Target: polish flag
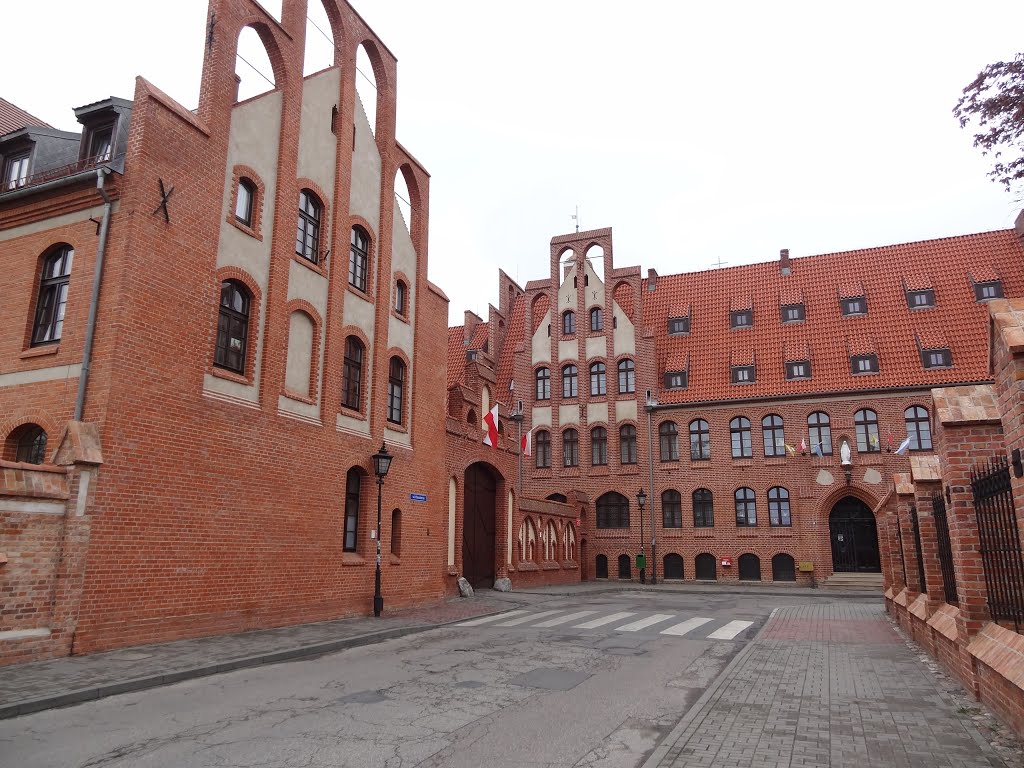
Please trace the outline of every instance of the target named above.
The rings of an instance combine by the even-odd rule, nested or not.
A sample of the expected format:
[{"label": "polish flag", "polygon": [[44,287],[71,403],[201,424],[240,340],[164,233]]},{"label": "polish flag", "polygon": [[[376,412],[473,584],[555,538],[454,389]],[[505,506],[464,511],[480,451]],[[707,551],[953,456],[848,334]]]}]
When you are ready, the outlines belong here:
[{"label": "polish flag", "polygon": [[521,441],[521,449],[522,455],[529,457],[532,456],[532,433],[533,429],[531,428],[528,432],[523,435]]},{"label": "polish flag", "polygon": [[497,449],[498,445],[498,405],[495,405],[487,414],[484,418],[484,422],[486,426],[487,430],[483,440],[483,443]]}]

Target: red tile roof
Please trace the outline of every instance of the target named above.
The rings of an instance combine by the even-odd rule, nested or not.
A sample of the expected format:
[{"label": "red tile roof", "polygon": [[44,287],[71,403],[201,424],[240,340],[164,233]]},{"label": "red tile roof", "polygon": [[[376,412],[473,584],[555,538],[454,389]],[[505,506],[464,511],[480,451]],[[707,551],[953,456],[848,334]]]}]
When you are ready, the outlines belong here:
[{"label": "red tile roof", "polygon": [[526,294],[521,294],[515,298],[510,311],[509,325],[505,338],[503,349],[495,362],[496,366],[496,398],[505,402],[509,405],[513,405],[513,400],[522,398],[521,392],[528,391],[533,382],[518,382],[513,392],[511,386],[514,375],[514,352],[525,340],[525,318]]},{"label": "red tile roof", "polygon": [[0,136],[27,127],[38,127],[53,128],[50,125],[6,100],[0,97]]},{"label": "red tile roof", "polygon": [[[988,379],[987,307],[975,300],[971,281],[1002,280],[1005,296],[1024,296],[1024,250],[1014,231],[1006,230],[839,253],[790,259],[791,275],[781,275],[778,261],[660,277],[655,292],[643,291],[644,324],[654,332],[659,365],[689,357],[688,389],[660,392],[661,402],[714,401],[837,391],[916,386],[930,387]],[[952,368],[924,370],[917,340],[935,342],[941,330],[941,341],[952,350]],[[784,362],[801,343],[810,351],[812,378],[786,381]],[[740,298],[753,294],[754,328],[730,330],[730,311]],[[755,349],[757,367],[755,384],[730,385],[730,363],[750,358]],[[925,285],[935,291],[936,308],[909,310],[904,287]],[[851,375],[849,355],[874,351],[880,360],[878,374]],[[667,320],[679,307],[692,305],[690,335],[668,336]],[[782,325],[778,303],[790,302],[795,295],[804,299],[806,321]],[[839,296],[866,295],[868,311],[864,316],[842,317]]]},{"label": "red tile roof", "polygon": [[448,327],[447,356],[447,385],[446,389],[450,390],[455,384],[464,384],[465,380],[466,347],[464,343],[464,326]]}]

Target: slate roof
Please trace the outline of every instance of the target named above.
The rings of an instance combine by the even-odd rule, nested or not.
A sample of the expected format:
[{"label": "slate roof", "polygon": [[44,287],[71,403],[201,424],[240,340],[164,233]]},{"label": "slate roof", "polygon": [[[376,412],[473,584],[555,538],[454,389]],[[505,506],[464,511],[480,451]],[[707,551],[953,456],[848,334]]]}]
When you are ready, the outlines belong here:
[{"label": "slate roof", "polygon": [[[918,386],[928,387],[988,380],[987,306],[975,300],[972,281],[1002,280],[1005,296],[1024,296],[1024,250],[1012,229],[940,239],[790,259],[791,274],[782,276],[778,261],[660,277],[655,291],[643,291],[644,324],[654,333],[660,375],[669,363],[689,357],[688,389],[659,392],[662,403],[730,400],[826,392]],[[918,346],[937,344],[951,348],[953,366],[945,369],[924,369]],[[809,351],[813,376],[806,380],[786,381],[784,359],[792,359],[797,349]],[[756,382],[730,385],[730,364],[750,358],[756,350]],[[937,305],[930,309],[910,310],[904,287],[932,287]],[[852,375],[849,355],[874,351],[879,357],[879,373]],[[749,298],[753,297],[754,323],[752,328],[730,329],[730,311]],[[690,335],[668,335],[667,320],[681,306],[692,306]],[[805,304],[806,321],[782,324],[778,305],[800,296]],[[840,296],[866,295],[868,312],[860,316],[841,316]]]},{"label": "slate roof", "polygon": [[0,136],[28,127],[37,127],[52,128],[52,126],[18,107],[0,96]]}]

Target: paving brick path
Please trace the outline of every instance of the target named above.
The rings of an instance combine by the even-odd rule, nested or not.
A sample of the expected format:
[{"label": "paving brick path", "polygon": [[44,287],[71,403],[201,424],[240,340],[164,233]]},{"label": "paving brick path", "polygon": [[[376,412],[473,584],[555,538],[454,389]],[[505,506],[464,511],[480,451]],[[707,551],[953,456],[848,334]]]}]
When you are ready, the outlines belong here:
[{"label": "paving brick path", "polygon": [[955,702],[938,687],[935,679],[890,625],[881,606],[861,603],[840,603],[829,605],[779,608],[756,639],[743,650],[645,764],[645,768],[676,768],[684,766],[833,767],[890,766],[898,768],[990,768],[1003,765],[967,716],[958,715]]}]

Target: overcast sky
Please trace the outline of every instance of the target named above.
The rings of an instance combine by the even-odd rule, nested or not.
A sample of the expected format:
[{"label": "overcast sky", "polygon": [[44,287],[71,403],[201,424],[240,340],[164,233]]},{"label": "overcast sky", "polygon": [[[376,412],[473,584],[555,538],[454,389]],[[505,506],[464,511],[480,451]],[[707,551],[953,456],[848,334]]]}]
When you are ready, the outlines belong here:
[{"label": "overcast sky", "polygon": [[[989,167],[950,113],[962,89],[985,64],[1024,49],[1024,3],[998,0],[974,7],[958,2],[669,2],[665,0],[524,0],[514,4],[464,0],[354,0],[355,7],[399,59],[397,137],[431,172],[429,276],[451,297],[450,321],[460,323],[464,308],[483,314],[497,298],[497,267],[521,282],[546,277],[549,239],[573,230],[577,204],[583,229],[613,227],[616,265],[653,267],[663,274],[774,259],[783,246],[799,256],[1011,227],[1021,204],[985,175]],[[99,6],[74,0],[38,0],[5,8],[7,28],[34,31],[5,37],[5,75],[0,95],[60,128],[77,128],[70,108],[112,95],[130,98],[139,73],[191,109],[197,104],[206,11],[206,0],[108,0]],[[324,57],[324,39],[310,30],[311,56]],[[259,52],[245,50],[248,59],[271,75]],[[260,78],[239,65],[250,84]]]}]

